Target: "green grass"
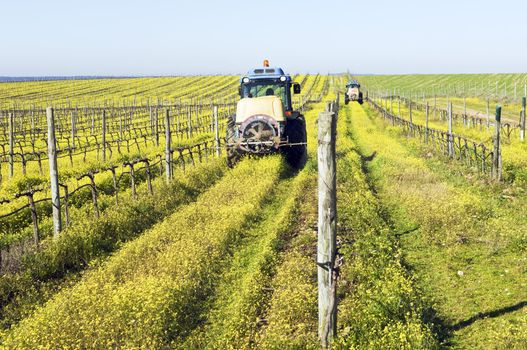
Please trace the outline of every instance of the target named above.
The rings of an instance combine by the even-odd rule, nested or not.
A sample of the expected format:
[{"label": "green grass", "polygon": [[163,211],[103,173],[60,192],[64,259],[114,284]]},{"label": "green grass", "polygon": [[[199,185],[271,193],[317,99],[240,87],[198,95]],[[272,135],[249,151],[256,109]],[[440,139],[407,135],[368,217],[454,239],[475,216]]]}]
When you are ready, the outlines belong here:
[{"label": "green grass", "polygon": [[[23,320],[7,334],[4,344],[8,347],[17,344],[20,348],[59,347],[68,344],[73,347],[139,347],[159,348],[175,344],[196,326],[194,317],[201,307],[203,299],[210,293],[218,274],[232,249],[251,226],[259,222],[260,207],[271,194],[283,173],[283,162],[275,157],[241,163],[194,203],[190,204],[124,247],[100,267],[85,275],[83,279],[73,287],[62,291],[30,317]],[[252,191],[247,191],[254,177],[261,179],[258,188]]]},{"label": "green grass", "polygon": [[[513,183],[517,186],[524,187],[527,183],[527,142],[521,142],[519,139],[519,130],[515,129],[509,139],[502,129],[502,137],[503,177],[505,181]],[[489,151],[492,150],[495,130],[494,124],[487,128],[484,122],[483,126],[470,127],[464,126],[462,120],[456,119],[453,124],[453,133],[484,144],[488,147]],[[388,104],[388,110],[395,115],[399,115],[399,109],[401,118],[409,120],[409,108],[402,102],[400,108],[397,100],[393,100],[393,111],[392,106],[389,100],[376,101],[384,107]],[[440,119],[439,113],[435,114],[430,111],[429,118],[429,127],[437,130],[448,131],[447,121]],[[412,122],[417,125],[425,126],[425,111],[412,109]]]},{"label": "green grass", "polygon": [[[100,207],[106,207],[99,219],[94,218],[91,210],[77,210],[72,207],[72,225],[64,230],[58,239],[45,238],[39,251],[27,252],[19,262],[18,271],[4,274],[0,282],[1,328],[5,329],[31,313],[63,287],[69,284],[79,272],[95,265],[120,247],[125,242],[135,238],[157,222],[161,221],[175,210],[195,200],[199,194],[212,187],[225,172],[226,168],[223,159],[215,159],[209,163],[189,170],[185,173],[176,173],[174,179],[170,184],[166,184],[164,178],[153,181],[154,195],[148,194],[145,183],[138,188],[139,200],[133,200],[130,191],[121,194],[119,205],[115,205],[112,196],[100,198]],[[51,227],[50,219],[46,224]]]},{"label": "green grass", "polygon": [[444,160],[425,160],[422,156],[426,151],[404,137],[394,128],[385,125],[373,110],[367,110],[367,115],[361,107],[353,106],[353,130],[359,147],[369,153],[376,151],[378,156],[368,165],[379,189],[379,196],[388,209],[401,235],[402,251],[419,284],[433,304],[438,336],[445,346],[468,349],[479,348],[520,348],[526,340],[525,310],[522,306],[527,298],[525,286],[526,272],[524,266],[527,219],[524,214],[526,203],[522,195],[509,200],[504,195],[512,190],[507,186],[495,186],[473,177],[458,164],[444,164]]}]

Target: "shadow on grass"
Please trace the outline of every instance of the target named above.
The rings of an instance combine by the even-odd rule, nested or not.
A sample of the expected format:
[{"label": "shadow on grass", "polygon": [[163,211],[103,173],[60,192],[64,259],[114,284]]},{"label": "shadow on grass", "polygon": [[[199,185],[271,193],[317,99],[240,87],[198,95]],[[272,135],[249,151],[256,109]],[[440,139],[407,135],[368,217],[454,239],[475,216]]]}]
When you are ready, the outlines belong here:
[{"label": "shadow on grass", "polygon": [[450,331],[457,331],[469,326],[476,322],[476,321],[488,318],[493,318],[501,316],[505,314],[520,310],[527,305],[527,301],[523,301],[512,305],[491,311],[487,312],[479,313],[465,320],[448,327]]},{"label": "shadow on grass", "polygon": [[412,228],[402,232],[398,232],[394,234],[396,238],[400,238],[400,237],[405,235],[408,234],[412,233],[416,231],[420,228],[420,226],[416,226]]}]

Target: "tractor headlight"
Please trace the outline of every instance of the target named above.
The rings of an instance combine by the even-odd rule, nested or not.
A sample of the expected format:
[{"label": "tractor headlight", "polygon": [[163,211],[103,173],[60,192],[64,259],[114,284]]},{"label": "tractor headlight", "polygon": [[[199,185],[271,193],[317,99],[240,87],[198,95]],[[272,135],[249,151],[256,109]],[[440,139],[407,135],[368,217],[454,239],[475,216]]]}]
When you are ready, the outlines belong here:
[{"label": "tractor headlight", "polygon": [[251,80],[247,77],[244,77],[242,80],[243,83],[249,83],[250,81]]},{"label": "tractor headlight", "polygon": [[280,79],[280,81],[285,82],[286,81],[286,77],[285,76],[281,76]]}]

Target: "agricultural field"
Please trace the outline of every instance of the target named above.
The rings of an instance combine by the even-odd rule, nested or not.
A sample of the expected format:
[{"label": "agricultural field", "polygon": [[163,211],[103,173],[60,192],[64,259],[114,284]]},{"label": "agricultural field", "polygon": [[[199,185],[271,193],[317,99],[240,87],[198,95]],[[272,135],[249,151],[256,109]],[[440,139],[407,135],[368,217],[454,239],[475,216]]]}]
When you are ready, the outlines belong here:
[{"label": "agricultural field", "polygon": [[[350,75],[305,74],[292,77],[302,88],[302,94],[294,95],[293,106],[304,114],[307,131],[307,161],[296,170],[279,154],[241,158],[232,169],[227,167],[225,135],[238,98],[239,76],[170,77],[0,83],[0,345],[7,349],[284,349],[319,349],[317,289],[317,134],[319,116],[332,100],[336,121],[337,237],[340,266],[337,279],[338,313],[334,349],[523,349],[527,341],[527,169],[527,144],[520,139],[519,112],[527,75],[357,76],[366,97],[365,102],[344,104],[343,92]],[[454,105],[453,133],[492,152],[497,128],[493,113],[497,103],[504,105],[501,147],[501,179],[489,176],[493,156],[470,155],[460,142],[452,156],[447,156],[439,143],[425,142],[421,129],[448,133],[447,102]],[[50,172],[48,116],[54,116],[63,226],[59,234],[54,227]]]}]

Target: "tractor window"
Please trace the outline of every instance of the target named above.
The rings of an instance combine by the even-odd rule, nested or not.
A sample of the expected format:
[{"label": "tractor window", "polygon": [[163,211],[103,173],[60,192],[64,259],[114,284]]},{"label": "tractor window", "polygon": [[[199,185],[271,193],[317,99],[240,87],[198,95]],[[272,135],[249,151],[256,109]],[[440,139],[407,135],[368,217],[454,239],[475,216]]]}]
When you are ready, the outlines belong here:
[{"label": "tractor window", "polygon": [[277,84],[266,82],[262,82],[260,83],[254,83],[243,85],[243,97],[257,97],[268,96],[273,95],[279,97],[282,101],[284,110],[288,110],[289,100],[288,102],[289,97],[287,93],[287,88],[285,84]]}]

